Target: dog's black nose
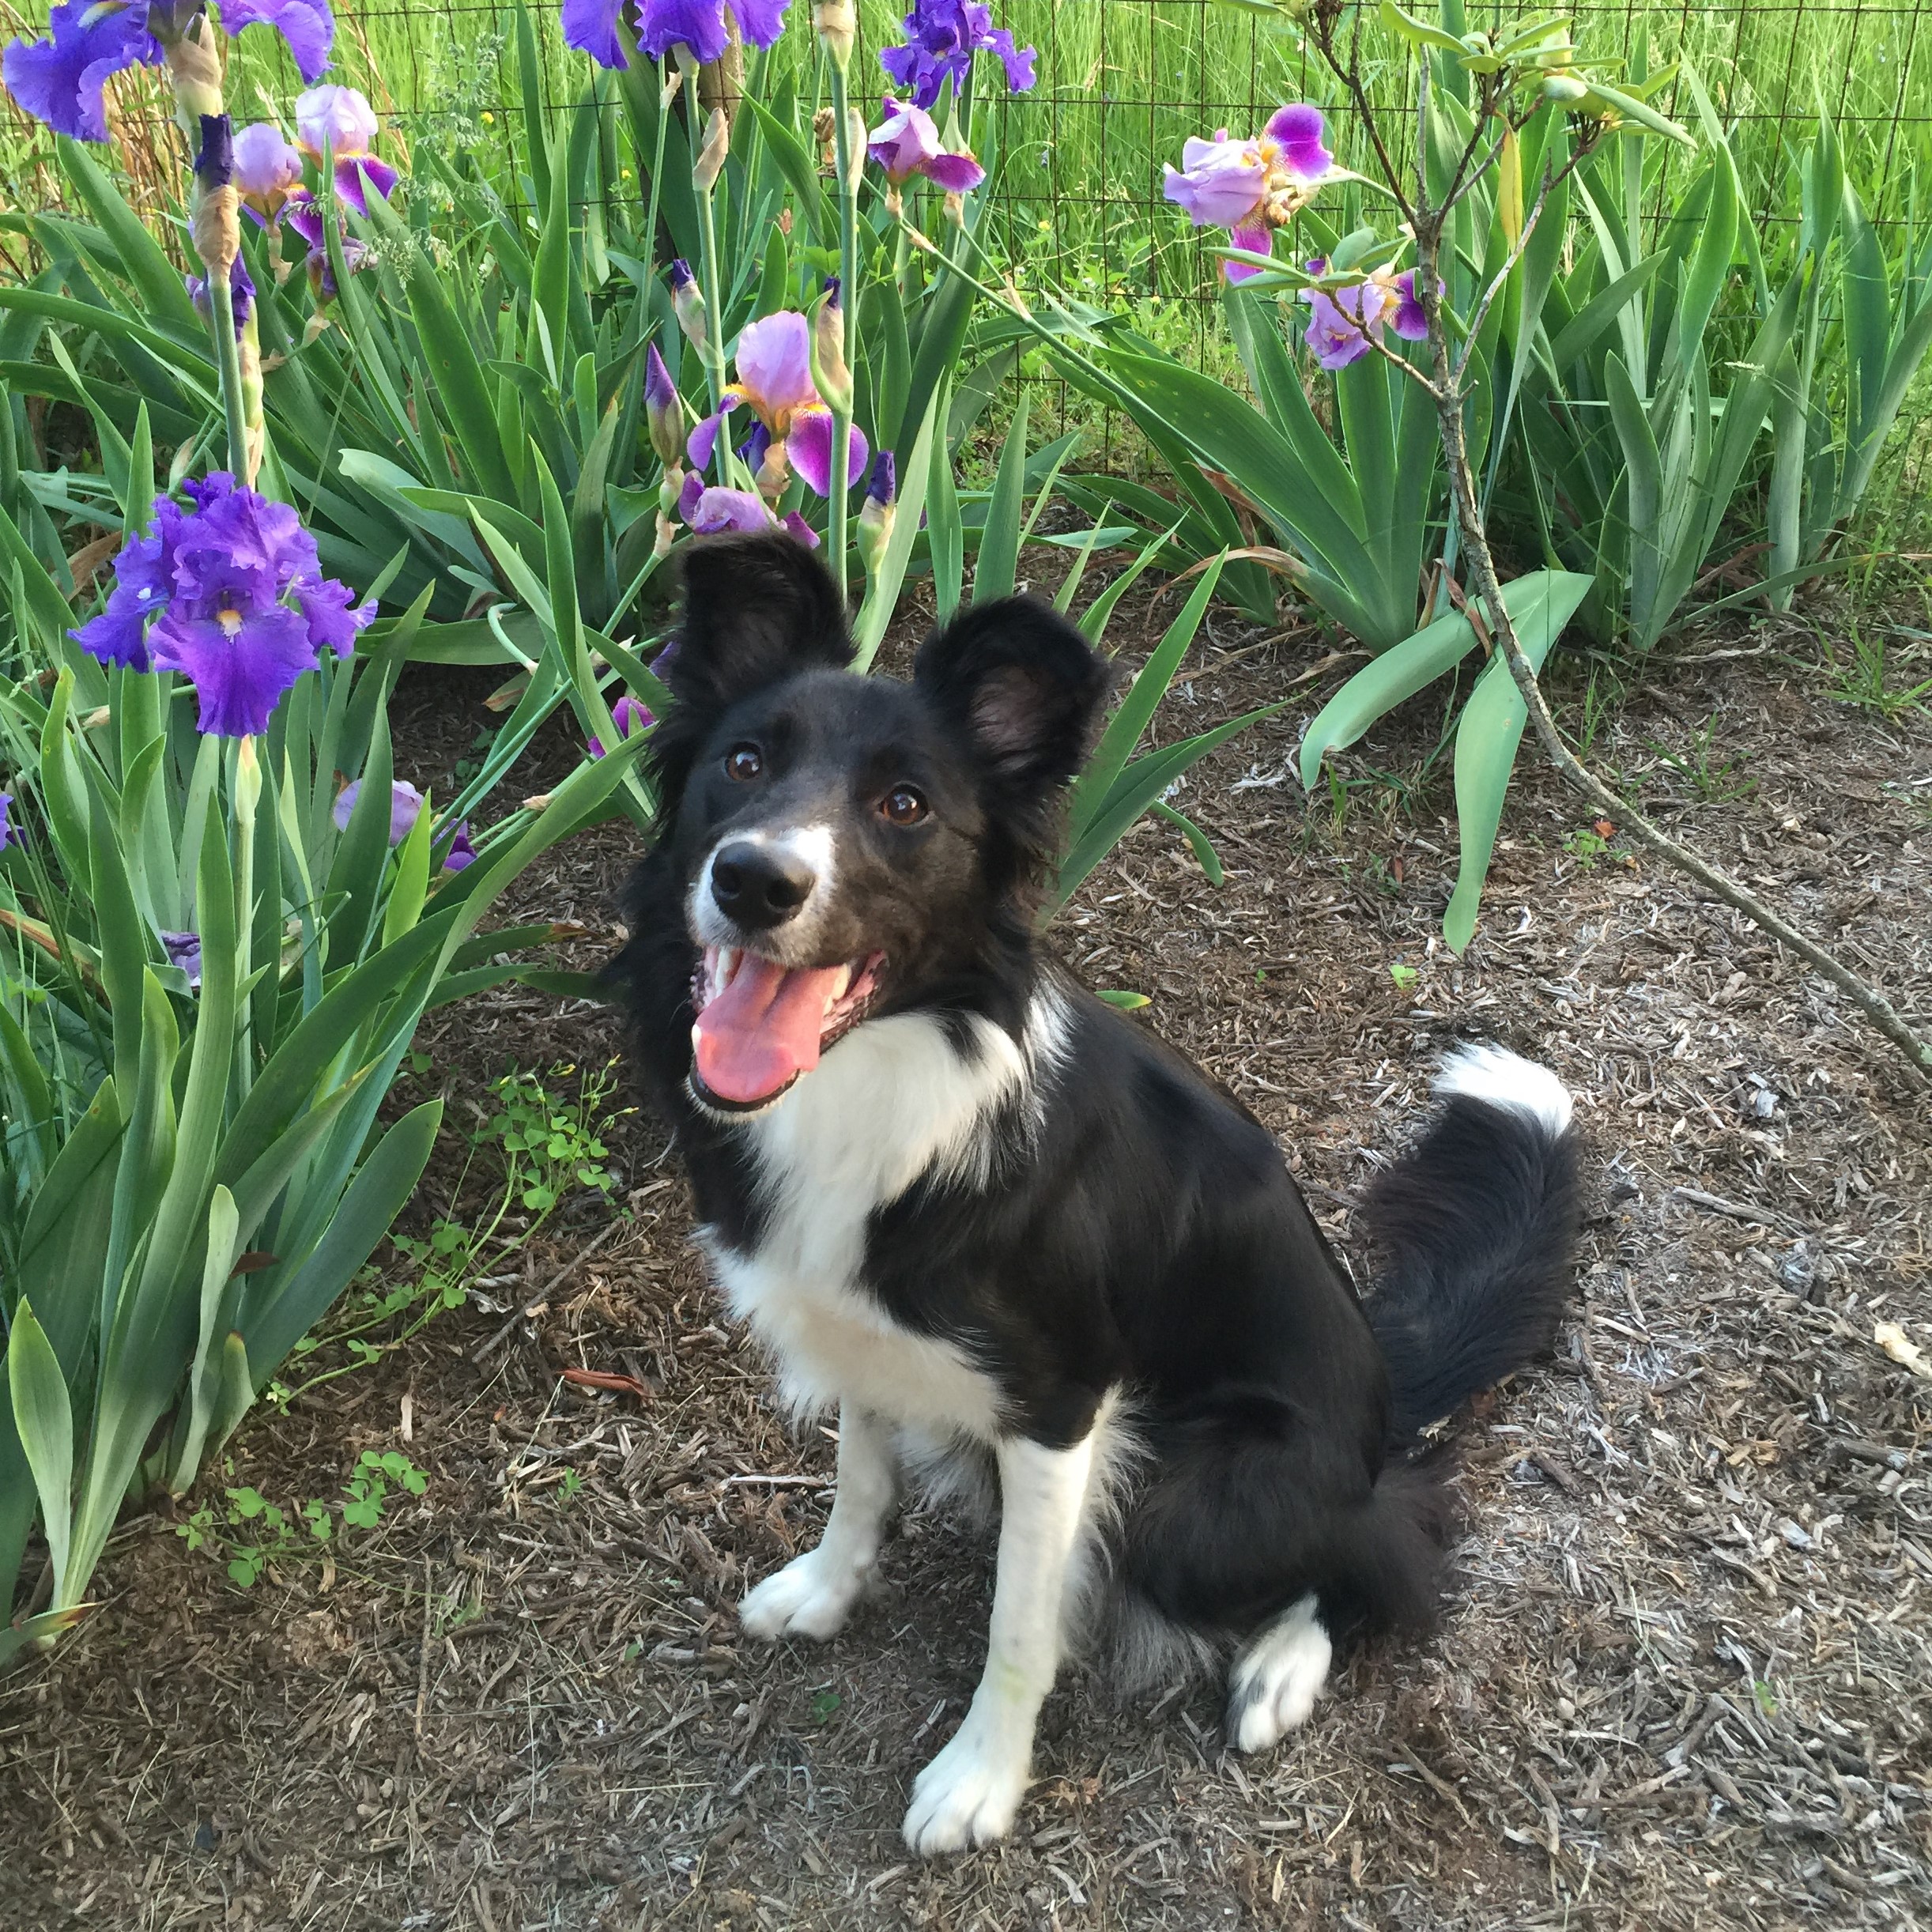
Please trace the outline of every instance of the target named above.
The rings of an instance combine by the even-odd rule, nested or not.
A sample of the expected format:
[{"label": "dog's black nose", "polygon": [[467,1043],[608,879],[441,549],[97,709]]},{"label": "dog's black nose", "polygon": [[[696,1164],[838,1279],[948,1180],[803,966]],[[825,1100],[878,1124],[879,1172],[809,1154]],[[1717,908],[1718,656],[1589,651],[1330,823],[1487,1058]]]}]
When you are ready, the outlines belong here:
[{"label": "dog's black nose", "polygon": [[715,857],[711,868],[712,895],[719,908],[739,926],[748,930],[766,930],[794,918],[814,889],[817,876],[799,857],[784,851],[741,840],[725,846]]}]

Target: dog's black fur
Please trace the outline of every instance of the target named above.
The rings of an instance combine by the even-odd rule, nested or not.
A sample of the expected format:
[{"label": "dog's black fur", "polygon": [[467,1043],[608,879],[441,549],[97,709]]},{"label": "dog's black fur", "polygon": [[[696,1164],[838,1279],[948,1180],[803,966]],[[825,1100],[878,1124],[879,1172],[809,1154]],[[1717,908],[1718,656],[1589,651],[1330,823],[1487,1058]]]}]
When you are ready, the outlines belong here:
[{"label": "dog's black fur", "polygon": [[[966,1053],[975,1014],[1019,1040],[1043,987],[1058,994],[1065,1038],[1029,1099],[1036,1115],[988,1125],[1014,1152],[984,1184],[925,1175],[870,1216],[863,1284],[898,1325],[957,1341],[998,1385],[1005,1427],[1048,1446],[1077,1442],[1114,1391],[1128,1391],[1149,1456],[1117,1533],[1117,1584],[1165,1620],[1212,1637],[1242,1636],[1311,1591],[1331,1632],[1426,1624],[1436,1605],[1447,1492],[1418,1432],[1550,1343],[1564,1304],[1576,1213],[1575,1137],[1515,1107],[1454,1096],[1361,1210],[1383,1266],[1364,1307],[1289,1175],[1274,1140],[1229,1093],[1119,1012],[1079,988],[1036,938],[1040,887],[1056,851],[1066,782],[1079,770],[1111,681],[1074,628],[1039,603],[1013,598],[965,612],[923,645],[910,684],[847,673],[851,649],[824,571],[787,538],[717,540],[691,552],[683,639],[667,679],[678,701],[650,748],[662,827],[628,894],[630,943],[615,965],[634,1008],[639,1062],[687,1163],[700,1219],[736,1250],[758,1247],[768,1204],[739,1123],[692,1097],[691,889],[706,855],[739,827],[833,814],[842,855],[836,908],[813,965],[883,952],[880,982],[858,1028],[896,1013],[937,1015]],[[911,829],[885,823],[875,802],[900,783],[917,787],[930,813]],[[726,755],[746,742],[760,749],[765,775],[749,787],[726,775]]]}]

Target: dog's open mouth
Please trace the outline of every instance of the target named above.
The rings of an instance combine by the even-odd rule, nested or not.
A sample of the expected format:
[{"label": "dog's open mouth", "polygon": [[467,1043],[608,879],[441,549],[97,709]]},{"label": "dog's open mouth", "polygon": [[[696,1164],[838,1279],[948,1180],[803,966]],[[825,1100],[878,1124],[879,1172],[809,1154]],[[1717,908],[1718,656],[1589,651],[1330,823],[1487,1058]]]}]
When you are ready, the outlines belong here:
[{"label": "dog's open mouth", "polygon": [[700,1100],[727,1111],[757,1110],[779,1097],[801,1074],[815,1069],[824,1049],[860,1020],[877,987],[885,956],[876,953],[857,962],[820,968],[791,968],[738,948],[707,947],[693,981],[693,1089]]}]

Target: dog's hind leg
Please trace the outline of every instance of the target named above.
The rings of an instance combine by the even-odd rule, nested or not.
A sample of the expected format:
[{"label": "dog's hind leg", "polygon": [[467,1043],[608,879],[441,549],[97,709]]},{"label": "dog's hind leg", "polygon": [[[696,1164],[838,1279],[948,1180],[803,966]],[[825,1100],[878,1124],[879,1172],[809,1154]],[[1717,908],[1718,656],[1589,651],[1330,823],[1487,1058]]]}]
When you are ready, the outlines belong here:
[{"label": "dog's hind leg", "polygon": [[1069,1579],[1090,1508],[1096,1440],[1092,1432],[1070,1448],[1058,1451],[1017,1437],[997,1447],[1002,1505],[994,1594],[986,1669],[960,1730],[916,1778],[904,1833],[912,1851],[925,1856],[992,1842],[1009,1830],[1028,1780],[1036,1723],[1061,1661]]},{"label": "dog's hind leg", "polygon": [[821,1543],[751,1590],[740,1606],[741,1625],[749,1636],[770,1641],[788,1634],[823,1642],[841,1629],[872,1572],[897,1493],[898,1474],[892,1429],[881,1418],[850,1402],[841,1405],[836,1492],[832,1511]]},{"label": "dog's hind leg", "polygon": [[1307,1721],[1326,1681],[1333,1647],[1315,1594],[1308,1594],[1256,1633],[1236,1656],[1230,1676],[1226,1733],[1238,1749],[1247,1753],[1266,1750]]}]

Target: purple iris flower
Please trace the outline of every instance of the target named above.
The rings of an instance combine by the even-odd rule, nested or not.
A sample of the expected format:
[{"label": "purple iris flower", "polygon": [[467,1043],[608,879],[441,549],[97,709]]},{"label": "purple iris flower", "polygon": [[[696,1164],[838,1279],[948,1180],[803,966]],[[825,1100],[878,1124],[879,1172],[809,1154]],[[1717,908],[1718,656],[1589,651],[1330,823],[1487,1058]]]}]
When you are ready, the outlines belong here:
[{"label": "purple iris flower", "polygon": [[262,732],[281,696],[327,647],[346,655],[356,636],[375,615],[372,602],[352,608],[346,587],[320,575],[316,546],[292,508],[266,500],[222,471],[184,486],[194,508],[186,513],[169,496],[157,499],[152,533],[130,538],[116,559],[115,585],[104,611],[71,635],[98,660],[141,671],[156,666],[181,672],[194,684],[199,700],[198,729],[205,734],[248,737]]},{"label": "purple iris flower", "polygon": [[328,0],[220,0],[222,24],[230,35],[237,36],[248,25],[259,24],[273,27],[284,36],[304,83],[313,83],[326,69],[335,27]]},{"label": "purple iris flower", "polygon": [[914,104],[900,104],[889,94],[883,101],[885,121],[868,135],[869,155],[896,188],[918,173],[949,192],[963,194],[977,187],[984,179],[984,170],[968,152],[953,153],[945,149],[935,123],[925,109]]},{"label": "purple iris flower", "polygon": [[[108,138],[104,89],[108,79],[131,66],[161,63],[162,47],[149,29],[149,0],[62,0],[51,9],[47,38],[33,42],[21,37],[7,44],[0,68],[7,90],[25,111],[70,138],[100,142]],[[325,70],[334,28],[327,0],[222,0],[222,24],[232,36],[255,23],[273,26],[285,38],[304,81],[313,81]]]},{"label": "purple iris flower", "polygon": [[992,53],[1002,62],[1009,92],[1029,91],[1036,84],[1036,50],[1017,48],[1009,30],[993,28],[991,7],[983,0],[916,0],[902,23],[907,44],[881,51],[880,61],[885,72],[923,110],[933,108],[949,77],[957,95],[970,71],[974,55],[982,50]]},{"label": "purple iris flower", "polygon": [[[1370,352],[1369,334],[1379,334],[1387,296],[1379,285],[1366,281],[1330,292],[1307,288],[1300,291],[1300,300],[1310,304],[1311,314],[1305,329],[1305,343],[1322,368],[1332,372],[1347,366]],[[1319,260],[1309,263],[1310,273],[1321,273]]]},{"label": "purple iris flower", "polygon": [[[627,692],[620,696],[611,713],[618,741],[628,739],[635,731],[649,729],[655,723],[655,715],[647,706]],[[606,756],[606,748],[594,734],[588,739],[588,749],[594,760]]]},{"label": "purple iris flower", "polygon": [[[320,301],[332,300],[339,293],[334,265],[330,257],[322,207],[305,188],[290,196],[285,217],[287,224],[309,247],[305,265],[312,290]],[[346,233],[338,217],[338,239],[344,267],[350,274],[356,272],[368,254],[366,244]]]},{"label": "purple iris flower", "polygon": [[[1224,128],[1210,142],[1192,137],[1183,145],[1182,168],[1165,168],[1163,194],[1185,211],[1195,227],[1225,226],[1235,246],[1256,254],[1269,252],[1273,228],[1284,225],[1333,168],[1334,157],[1325,144],[1323,116],[1312,106],[1297,104],[1281,108],[1270,118],[1262,134],[1250,140],[1232,140]],[[1255,265],[1229,261],[1223,265],[1229,282],[1245,281],[1262,272]]]},{"label": "purple iris flower", "polygon": [[9,813],[13,800],[13,794],[0,791],[0,851],[4,851],[10,844],[17,847],[25,843],[21,831],[9,823]]},{"label": "purple iris flower", "polygon": [[160,64],[162,48],[148,29],[148,8],[144,0],[130,6],[104,9],[87,0],[65,0],[51,9],[47,40],[31,42],[22,37],[9,43],[0,65],[8,92],[25,111],[71,138],[101,142],[108,138],[103,89],[108,78],[131,66]]},{"label": "purple iris flower", "polygon": [[168,964],[179,968],[186,975],[190,988],[199,987],[202,974],[202,950],[200,936],[192,930],[176,932],[161,930],[158,934]]},{"label": "purple iris flower", "polygon": [[441,869],[447,873],[458,873],[466,869],[480,856],[472,840],[469,823],[466,820],[457,826],[449,848],[443,858]]},{"label": "purple iris flower", "polygon": [[[728,43],[725,0],[562,0],[561,16],[565,44],[584,51],[605,68],[625,69],[628,64],[618,32],[620,18],[626,18],[638,44],[650,59],[662,59],[675,45],[684,44],[700,62],[719,59]],[[779,37],[790,0],[730,0],[730,13],[735,17],[744,43],[759,48],[772,46]]]},{"label": "purple iris flower", "polygon": [[[241,255],[238,253],[231,266],[230,284],[234,327],[239,340],[251,310],[257,292]],[[190,277],[186,279],[187,292],[204,320],[212,321],[208,281],[204,277]]]}]

